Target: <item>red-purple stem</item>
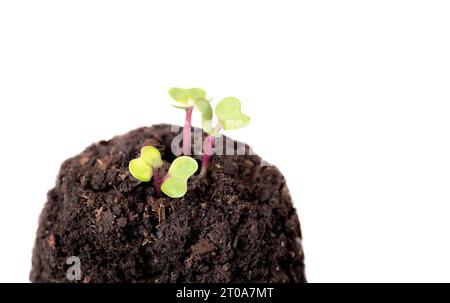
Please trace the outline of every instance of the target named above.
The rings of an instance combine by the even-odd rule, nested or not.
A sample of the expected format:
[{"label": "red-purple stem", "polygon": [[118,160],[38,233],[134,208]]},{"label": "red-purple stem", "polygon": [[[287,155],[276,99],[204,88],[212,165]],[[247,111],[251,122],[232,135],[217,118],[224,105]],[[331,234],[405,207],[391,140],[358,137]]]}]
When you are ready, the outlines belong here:
[{"label": "red-purple stem", "polygon": [[[206,175],[207,170],[210,158],[213,154],[213,149],[215,142],[215,137],[211,135],[208,135],[204,147],[204,156],[203,154],[201,173],[202,175]],[[222,127],[220,123],[218,123],[215,129],[217,133],[218,131],[219,133],[222,128]]]},{"label": "red-purple stem", "polygon": [[153,179],[154,185],[156,189],[158,195],[160,196],[162,195],[161,188],[162,182],[160,178],[158,173],[158,169],[154,169],[153,174]]},{"label": "red-purple stem", "polygon": [[183,131],[183,154],[186,155],[190,155],[191,153],[191,134],[192,116],[193,108],[191,107],[186,109],[186,114],[185,123]]}]

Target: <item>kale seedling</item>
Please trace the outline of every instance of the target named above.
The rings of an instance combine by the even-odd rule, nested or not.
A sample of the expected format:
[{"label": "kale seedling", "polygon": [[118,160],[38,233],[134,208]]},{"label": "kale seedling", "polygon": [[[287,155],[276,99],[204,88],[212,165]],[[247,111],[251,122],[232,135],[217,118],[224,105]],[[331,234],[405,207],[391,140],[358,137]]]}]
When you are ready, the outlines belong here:
[{"label": "kale seedling", "polygon": [[191,136],[192,114],[194,106],[194,101],[198,98],[205,98],[206,94],[204,90],[200,88],[190,88],[186,89],[174,87],[169,89],[169,94],[178,104],[172,106],[177,108],[184,109],[186,112],[185,121],[183,131],[183,155],[190,155],[191,151]]},{"label": "kale seedling", "polygon": [[158,194],[164,193],[171,198],[179,198],[185,195],[187,191],[187,181],[198,169],[198,164],[193,158],[186,156],[180,157],[173,161],[165,177],[161,180],[159,176],[158,170],[163,164],[160,153],[154,146],[146,146],[141,149],[141,153],[140,157],[130,161],[129,166],[129,170],[134,178],[143,182],[149,182],[153,178]]},{"label": "kale seedling", "polygon": [[218,121],[216,127],[212,127],[213,110],[208,100],[201,98],[197,98],[194,102],[196,106],[202,114],[202,127],[208,135],[204,147],[204,154],[202,164],[201,174],[205,175],[206,173],[210,157],[213,153],[213,147],[215,142],[215,138],[222,129],[227,130],[233,130],[242,128],[246,126],[250,123],[250,117],[241,112],[241,103],[238,98],[228,97],[221,100],[216,107],[215,111]]}]

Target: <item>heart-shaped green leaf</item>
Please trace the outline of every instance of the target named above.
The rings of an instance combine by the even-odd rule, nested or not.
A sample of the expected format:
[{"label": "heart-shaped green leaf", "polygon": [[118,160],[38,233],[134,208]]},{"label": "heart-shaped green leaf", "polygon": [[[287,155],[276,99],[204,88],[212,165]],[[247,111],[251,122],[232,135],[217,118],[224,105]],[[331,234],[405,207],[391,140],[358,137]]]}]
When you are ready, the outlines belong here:
[{"label": "heart-shaped green leaf", "polygon": [[213,113],[213,111],[209,101],[204,98],[197,98],[194,102],[195,105],[197,109],[201,112],[202,116],[202,127],[204,131],[210,135],[215,136],[218,134],[217,132],[212,125]]},{"label": "heart-shaped green leaf", "polygon": [[245,114],[241,112],[241,103],[238,98],[231,97],[227,97],[220,101],[215,110],[217,116],[221,124],[225,130],[231,130],[238,129],[242,128],[246,126],[250,123],[250,117]]},{"label": "heart-shaped green leaf", "polygon": [[185,195],[187,191],[187,181],[198,169],[198,164],[192,157],[183,156],[176,159],[172,164],[168,172],[168,176],[161,186],[161,190],[167,195],[172,198],[179,198]]},{"label": "heart-shaped green leaf", "polygon": [[159,150],[152,146],[146,146],[141,149],[141,154],[139,158],[131,160],[129,164],[129,170],[133,177],[140,181],[147,182],[151,180],[153,174],[153,170],[157,169],[163,165],[163,164]]},{"label": "heart-shaped green leaf", "polygon": [[153,174],[153,170],[151,166],[142,158],[140,157],[141,158],[134,159],[130,161],[129,166],[129,170],[133,177],[140,181],[145,182],[147,182],[151,180]]},{"label": "heart-shaped green leaf", "polygon": [[163,164],[159,150],[152,146],[146,146],[141,149],[141,158],[145,160],[153,169],[158,168],[162,166]]},{"label": "heart-shaped green leaf", "polygon": [[196,98],[205,98],[206,94],[206,93],[203,89],[199,88],[186,88],[188,89],[173,87],[175,88],[170,88],[168,93],[174,100],[185,105],[193,106],[192,105],[192,104]]}]

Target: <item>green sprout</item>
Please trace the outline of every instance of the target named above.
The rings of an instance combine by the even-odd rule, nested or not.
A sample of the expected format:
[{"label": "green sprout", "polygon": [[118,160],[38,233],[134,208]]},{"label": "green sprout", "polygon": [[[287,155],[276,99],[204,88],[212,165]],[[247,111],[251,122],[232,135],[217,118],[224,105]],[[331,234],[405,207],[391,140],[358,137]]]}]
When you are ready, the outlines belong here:
[{"label": "green sprout", "polygon": [[233,130],[243,128],[247,126],[250,122],[250,117],[245,114],[241,112],[241,103],[239,99],[233,97],[229,97],[220,101],[215,110],[218,119],[224,130]]},{"label": "green sprout", "polygon": [[134,178],[142,182],[149,182],[153,178],[158,194],[163,192],[172,198],[179,198],[185,195],[187,191],[187,181],[198,169],[198,163],[192,158],[185,155],[174,160],[166,176],[161,180],[159,177],[158,169],[163,165],[160,152],[154,146],[146,146],[141,149],[141,154],[139,158],[134,159],[129,162],[129,170]]},{"label": "green sprout", "polygon": [[198,98],[194,101],[196,106],[202,114],[202,128],[208,135],[204,148],[204,154],[202,162],[202,167],[201,171],[202,175],[206,174],[207,169],[210,157],[213,153],[213,148],[215,141],[215,137],[217,137],[221,129],[228,130],[233,130],[245,127],[250,123],[250,117],[241,112],[241,103],[239,99],[232,97],[228,97],[221,100],[216,107],[215,111],[218,122],[215,128],[212,125],[213,111],[209,102],[203,98]]},{"label": "green sprout", "polygon": [[149,182],[153,176],[155,186],[159,193],[160,187],[160,181],[159,177],[158,170],[163,164],[159,150],[152,146],[146,146],[141,149],[141,154],[139,158],[134,159],[129,162],[129,170],[133,177],[142,182]]},{"label": "green sprout", "polygon": [[203,89],[199,88],[190,88],[186,89],[174,87],[169,89],[168,93],[178,103],[172,106],[177,108],[184,109],[186,112],[185,121],[183,131],[183,155],[190,155],[191,151],[191,137],[192,115],[193,109],[195,105],[194,103],[197,98],[206,98],[206,93]]},{"label": "green sprout", "polygon": [[159,152],[155,147],[151,146],[146,146],[141,149],[141,154],[139,158],[134,159],[130,161],[129,166],[130,171],[133,176],[138,180],[143,182],[147,182],[151,180],[152,176],[157,172],[157,169],[161,167],[163,163],[162,162],[161,156]]},{"label": "green sprout", "polygon": [[202,127],[205,132],[212,135],[216,135],[217,133],[212,125],[213,113],[213,111],[209,101],[204,98],[197,98],[194,103],[196,107],[200,112],[202,116]]},{"label": "green sprout", "polygon": [[169,169],[168,174],[164,179],[164,181],[161,186],[161,190],[168,196],[172,198],[179,198],[185,195],[187,191],[187,181],[198,169],[198,164],[192,157],[182,156],[173,161],[172,165]]}]

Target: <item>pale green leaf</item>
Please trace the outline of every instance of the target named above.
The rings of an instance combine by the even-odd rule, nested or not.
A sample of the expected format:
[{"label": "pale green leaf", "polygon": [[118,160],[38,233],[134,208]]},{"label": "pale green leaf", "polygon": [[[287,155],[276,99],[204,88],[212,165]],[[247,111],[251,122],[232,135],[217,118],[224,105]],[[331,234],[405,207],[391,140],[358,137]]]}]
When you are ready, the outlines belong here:
[{"label": "pale green leaf", "polygon": [[186,194],[187,190],[187,179],[180,178],[174,177],[169,177],[161,186],[161,190],[168,196],[172,198],[178,198],[182,197]]},{"label": "pale green leaf", "polygon": [[189,89],[185,89],[181,88],[173,87],[174,88],[170,88],[168,92],[171,97],[176,101],[185,104],[187,104],[189,100]]},{"label": "pale green leaf", "polygon": [[145,182],[147,182],[151,180],[153,174],[153,170],[151,166],[143,159],[142,158],[138,158],[130,161],[129,166],[129,170],[133,177],[140,181]]},{"label": "pale green leaf", "polygon": [[181,156],[174,160],[170,167],[168,172],[170,177],[175,177],[179,178],[186,179],[186,180],[198,170],[198,165],[197,161],[190,157],[186,156]]},{"label": "pale green leaf", "polygon": [[161,167],[163,164],[159,150],[152,146],[146,146],[141,149],[141,158],[143,158],[151,167],[155,169]]},{"label": "pale green leaf", "polygon": [[213,116],[213,111],[211,106],[209,102],[204,98],[196,98],[194,102],[195,105],[202,115],[202,119],[207,120],[212,120]]},{"label": "pale green leaf", "polygon": [[187,182],[190,176],[192,176],[198,169],[198,165],[196,161],[192,158],[187,156],[183,156],[174,160],[169,170],[167,179],[165,180],[161,186],[161,190],[167,195],[172,198],[179,198],[185,195],[187,191]]},{"label": "pale green leaf", "polygon": [[241,112],[241,102],[236,98],[232,97],[228,97],[220,101],[215,110],[217,116],[221,124],[225,130],[231,130],[238,129],[242,128],[246,126],[250,123],[250,117],[245,114]]},{"label": "pale green leaf", "polygon": [[201,112],[202,116],[202,127],[204,131],[210,135],[211,135],[215,136],[217,133],[212,125],[213,113],[212,107],[211,106],[209,102],[204,98],[197,98],[194,102],[195,105],[197,109]]},{"label": "pale green leaf", "polygon": [[203,89],[199,88],[190,88],[189,91],[189,96],[190,100],[194,101],[195,99],[200,98],[204,98],[206,97],[206,93]]},{"label": "pale green leaf", "polygon": [[[186,106],[192,106],[192,104],[196,98],[205,98],[206,94],[206,93],[203,89],[199,88],[186,88],[188,89],[174,87],[170,88],[168,92],[171,97],[176,101],[185,105]],[[185,107],[180,107],[183,108]]]}]

